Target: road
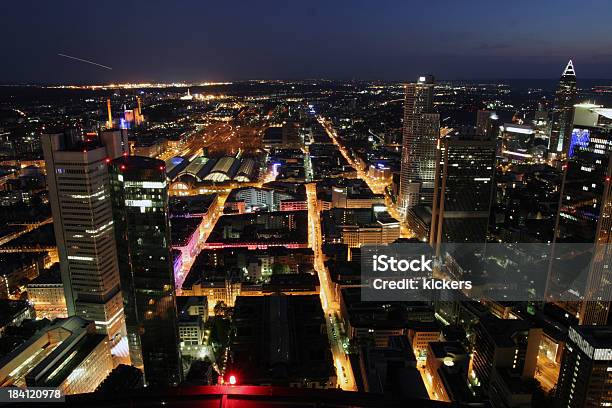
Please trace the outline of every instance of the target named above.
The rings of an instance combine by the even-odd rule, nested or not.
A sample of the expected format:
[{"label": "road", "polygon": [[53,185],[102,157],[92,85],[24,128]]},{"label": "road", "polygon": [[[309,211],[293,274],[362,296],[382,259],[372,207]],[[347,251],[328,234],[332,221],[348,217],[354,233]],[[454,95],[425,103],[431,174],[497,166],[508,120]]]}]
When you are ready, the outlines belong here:
[{"label": "road", "polygon": [[555,363],[542,354],[538,354],[537,359],[536,372],[534,377],[540,384],[543,390],[548,393],[555,387],[559,376],[560,369],[560,365]]},{"label": "road", "polygon": [[370,177],[364,169],[360,167],[350,154],[348,150],[338,141],[337,134],[330,122],[319,116],[318,120],[334,143],[338,148],[340,152],[350,165],[356,169],[358,178],[363,179],[375,194],[384,194],[387,210],[391,216],[400,221],[400,238],[410,238],[414,236],[413,232],[408,228],[396,207],[386,192],[387,183]]},{"label": "road", "polygon": [[333,285],[329,273],[324,264],[324,256],[322,252],[322,239],[320,223],[320,215],[317,207],[316,188],[316,183],[308,183],[306,187],[310,223],[308,232],[309,244],[314,253],[314,267],[318,275],[320,283],[320,294],[321,302],[325,317],[327,330],[334,363],[336,370],[339,387],[345,390],[353,391],[357,389],[350,361],[348,355],[344,352],[342,333],[340,333],[337,317],[339,313],[339,305],[334,301],[333,290]]},{"label": "road", "polygon": [[227,193],[217,193],[218,195],[217,209],[211,216],[209,222],[204,227],[203,233],[201,233],[197,245],[197,253],[188,259],[184,260],[179,275],[175,276],[175,289],[177,296],[182,296],[182,285],[197,256],[203,247],[207,239],[221,215],[223,214],[224,204],[229,194]]},{"label": "road", "polygon": [[3,245],[23,235],[43,226],[53,222],[52,216],[42,221],[33,223],[10,223],[7,225],[20,225],[24,227],[24,230],[16,232],[12,234],[0,238],[0,245]]}]

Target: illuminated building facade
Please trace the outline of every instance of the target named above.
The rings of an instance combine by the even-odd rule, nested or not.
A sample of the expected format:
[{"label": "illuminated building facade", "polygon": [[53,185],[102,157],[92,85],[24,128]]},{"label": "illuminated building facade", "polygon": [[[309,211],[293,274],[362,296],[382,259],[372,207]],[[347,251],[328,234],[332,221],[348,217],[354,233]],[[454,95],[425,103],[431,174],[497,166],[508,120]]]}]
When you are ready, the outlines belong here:
[{"label": "illuminated building facade", "polygon": [[33,305],[37,318],[46,318],[51,319],[67,317],[67,310],[64,289],[59,271],[59,264],[55,264],[50,270],[45,270],[36,278],[28,283],[27,288],[28,299]]},{"label": "illuminated building facade", "polygon": [[513,124],[511,123],[506,123],[501,128],[501,156],[512,162],[522,162],[527,161],[533,158],[533,154],[531,152],[531,148],[534,146],[535,132],[531,126]]},{"label": "illuminated building facade", "polygon": [[132,363],[138,367],[144,366],[145,382],[150,386],[170,386],[178,384],[181,379],[181,372],[172,259],[168,213],[168,190],[164,161],[138,156],[125,156],[114,160],[110,165],[111,188],[116,237],[129,347]]},{"label": "illuminated building facade", "polygon": [[567,147],[571,157],[565,165],[558,216],[555,231],[555,242],[564,243],[589,243],[598,244],[596,255],[591,263],[585,294],[588,299],[600,299],[596,301],[582,302],[579,314],[580,324],[606,324],[608,317],[609,307],[612,291],[608,269],[612,256],[607,249],[612,240],[610,233],[612,229],[611,214],[612,193],[609,188],[612,175],[612,127],[609,123],[611,116],[610,110],[594,105],[576,105],[571,144]]},{"label": "illuminated building facade", "polygon": [[403,134],[400,181],[399,201],[400,210],[405,214],[408,209],[420,204],[431,204],[435,170],[435,149],[440,130],[440,119],[439,114],[433,112],[433,104],[434,82],[432,76],[422,76],[416,83],[406,84],[405,89]]},{"label": "illuminated building facade", "polygon": [[51,387],[58,388],[65,394],[73,394],[93,392],[113,369],[113,362],[109,346],[109,342],[106,335],[96,333],[96,326],[93,322],[74,316],[69,318],[56,320],[53,324],[39,331],[23,344],[0,360],[0,384],[4,386]]},{"label": "illuminated building facade", "polygon": [[117,340],[124,326],[123,310],[111,206],[108,175],[108,161],[128,152],[127,135],[124,131],[106,131],[94,136],[84,136],[74,130],[65,133],[45,134],[41,137],[45,160],[50,203],[52,211],[62,279],[69,316],[74,315],[94,321],[99,331],[108,334],[110,339]]},{"label": "illuminated building facade", "polygon": [[555,94],[555,98],[551,134],[549,148],[552,153],[560,153],[563,155],[567,154],[567,150],[572,129],[573,106],[576,102],[577,89],[576,88],[576,75],[572,61],[570,60],[567,65],[562,74]]},{"label": "illuminated building facade", "polygon": [[569,328],[568,341],[564,353],[557,388],[557,407],[569,408],[588,407],[601,407],[612,406],[612,331],[611,327],[588,326],[578,326]]}]

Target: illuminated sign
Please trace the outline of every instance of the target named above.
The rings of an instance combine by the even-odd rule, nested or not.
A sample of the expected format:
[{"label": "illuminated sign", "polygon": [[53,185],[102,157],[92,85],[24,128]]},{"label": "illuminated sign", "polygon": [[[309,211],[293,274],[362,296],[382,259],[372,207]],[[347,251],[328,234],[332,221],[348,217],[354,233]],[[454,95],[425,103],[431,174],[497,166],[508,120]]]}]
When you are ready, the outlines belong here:
[{"label": "illuminated sign", "polygon": [[152,200],[146,199],[144,200],[125,200],[125,205],[131,207],[152,207]]},{"label": "illuminated sign", "polygon": [[165,181],[161,182],[151,182],[147,181],[141,182],[126,181],[125,184],[126,187],[136,187],[148,189],[161,189],[167,186]]},{"label": "illuminated sign", "polygon": [[570,144],[568,154],[569,157],[573,157],[575,153],[575,147],[578,146],[583,149],[587,148],[590,141],[590,131],[587,129],[582,129],[574,128],[571,135]]},{"label": "illuminated sign", "polygon": [[573,328],[570,328],[568,336],[590,359],[598,361],[612,361],[612,349],[596,349]]}]

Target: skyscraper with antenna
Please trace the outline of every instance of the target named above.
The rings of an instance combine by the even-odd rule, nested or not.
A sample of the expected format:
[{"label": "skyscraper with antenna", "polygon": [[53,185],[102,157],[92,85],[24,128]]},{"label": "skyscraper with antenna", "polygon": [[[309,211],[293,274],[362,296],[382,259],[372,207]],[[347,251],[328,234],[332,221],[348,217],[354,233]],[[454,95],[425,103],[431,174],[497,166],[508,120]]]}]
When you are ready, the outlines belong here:
[{"label": "skyscraper with antenna", "polygon": [[568,150],[571,136],[573,113],[573,107],[576,102],[577,91],[576,86],[576,75],[572,60],[569,60],[561,76],[555,95],[555,99],[553,113],[553,118],[549,149],[550,152],[562,157],[566,155]]}]

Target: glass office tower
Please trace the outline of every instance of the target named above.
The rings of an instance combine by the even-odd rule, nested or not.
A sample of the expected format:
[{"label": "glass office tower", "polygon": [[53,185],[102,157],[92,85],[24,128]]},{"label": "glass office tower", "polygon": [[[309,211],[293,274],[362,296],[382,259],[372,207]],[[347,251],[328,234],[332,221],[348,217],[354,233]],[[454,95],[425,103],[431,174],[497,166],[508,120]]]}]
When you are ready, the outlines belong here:
[{"label": "glass office tower", "polygon": [[112,161],[110,165],[110,174],[113,210],[119,265],[131,360],[134,365],[144,368],[145,380],[148,386],[173,386],[181,381],[181,370],[173,272],[171,254],[170,232],[168,214],[168,190],[164,161],[138,156],[124,156]]}]

